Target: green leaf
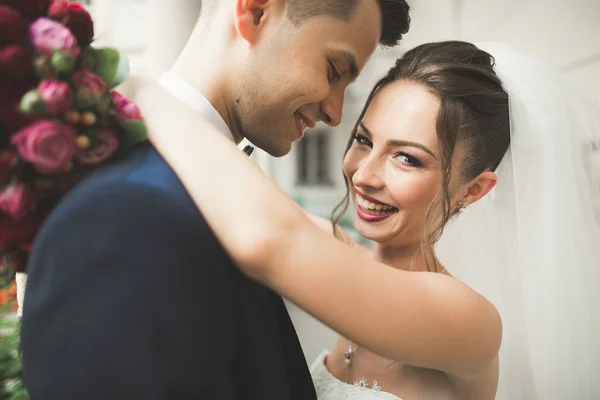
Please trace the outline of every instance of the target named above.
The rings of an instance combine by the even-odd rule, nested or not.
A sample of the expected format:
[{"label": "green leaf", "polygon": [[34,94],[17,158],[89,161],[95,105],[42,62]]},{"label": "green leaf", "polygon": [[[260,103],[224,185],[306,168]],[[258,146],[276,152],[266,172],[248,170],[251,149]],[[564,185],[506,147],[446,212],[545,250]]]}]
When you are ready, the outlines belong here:
[{"label": "green leaf", "polygon": [[59,74],[67,74],[72,71],[75,65],[75,60],[70,54],[59,51],[55,51],[52,56],[50,62],[55,71]]},{"label": "green leaf", "polygon": [[129,62],[128,58],[125,54],[114,48],[98,48],[93,51],[95,61],[93,71],[104,79],[110,89],[111,89],[117,86],[125,80],[129,73]]},{"label": "green leaf", "polygon": [[124,129],[126,133],[123,143],[124,147],[129,147],[141,142],[147,139],[147,130],[146,126],[144,122],[139,120],[128,120],[130,121],[121,122],[121,125]]},{"label": "green leaf", "polygon": [[37,90],[37,88],[26,93],[22,98],[20,104],[20,111],[26,114],[31,115],[43,115],[45,112],[45,104]]}]

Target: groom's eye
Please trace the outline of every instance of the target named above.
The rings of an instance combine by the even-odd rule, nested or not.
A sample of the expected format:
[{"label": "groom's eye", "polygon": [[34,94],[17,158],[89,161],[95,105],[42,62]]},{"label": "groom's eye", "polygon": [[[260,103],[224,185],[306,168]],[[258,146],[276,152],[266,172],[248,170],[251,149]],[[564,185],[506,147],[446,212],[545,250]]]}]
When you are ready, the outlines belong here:
[{"label": "groom's eye", "polygon": [[335,81],[339,81],[341,78],[341,74],[333,61],[334,60],[328,59],[328,78],[330,82]]}]

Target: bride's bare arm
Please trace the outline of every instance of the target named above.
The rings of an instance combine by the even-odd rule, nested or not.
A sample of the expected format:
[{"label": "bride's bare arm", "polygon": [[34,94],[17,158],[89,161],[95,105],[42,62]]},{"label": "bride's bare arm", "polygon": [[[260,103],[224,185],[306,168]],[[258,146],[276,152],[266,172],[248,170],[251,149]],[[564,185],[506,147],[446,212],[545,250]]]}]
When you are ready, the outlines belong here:
[{"label": "bride's bare arm", "polygon": [[[243,272],[285,296],[341,334],[385,357],[412,365],[436,369],[465,378],[475,375],[496,357],[501,339],[501,323],[497,311],[486,299],[455,279],[439,274],[400,271],[386,266],[368,257],[364,251],[345,245],[317,227],[295,203],[284,193],[237,147],[156,83],[145,81],[129,96],[140,106],[149,127],[151,140],[176,172],[221,242]],[[206,171],[210,179],[198,179],[198,171]]]}]

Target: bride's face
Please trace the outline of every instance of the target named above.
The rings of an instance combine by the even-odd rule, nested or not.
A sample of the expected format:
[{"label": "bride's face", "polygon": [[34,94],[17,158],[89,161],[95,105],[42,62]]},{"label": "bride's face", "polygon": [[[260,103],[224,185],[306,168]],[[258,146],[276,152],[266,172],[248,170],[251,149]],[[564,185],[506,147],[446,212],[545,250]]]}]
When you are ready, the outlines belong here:
[{"label": "bride's face", "polygon": [[436,128],[436,123],[441,101],[423,86],[415,83],[400,81],[386,86],[375,96],[358,128],[353,142],[344,160],[344,173],[349,182],[351,196],[354,201],[355,227],[362,236],[375,242],[409,246],[420,243],[423,232],[426,212],[442,185]]}]

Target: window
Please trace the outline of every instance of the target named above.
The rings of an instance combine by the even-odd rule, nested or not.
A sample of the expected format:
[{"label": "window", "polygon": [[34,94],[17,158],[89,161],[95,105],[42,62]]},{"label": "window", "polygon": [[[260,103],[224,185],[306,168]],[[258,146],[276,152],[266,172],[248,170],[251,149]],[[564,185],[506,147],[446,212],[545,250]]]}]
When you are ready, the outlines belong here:
[{"label": "window", "polygon": [[304,186],[332,186],[332,181],[330,178],[330,149],[331,145],[329,132],[322,130],[315,131],[307,131],[304,138],[298,142],[296,150],[297,154],[297,169],[296,167],[297,184]]}]

